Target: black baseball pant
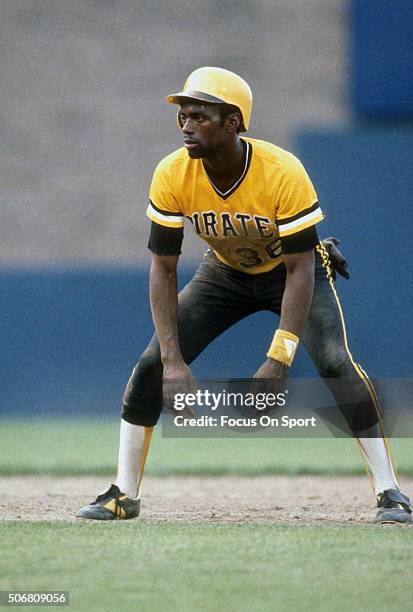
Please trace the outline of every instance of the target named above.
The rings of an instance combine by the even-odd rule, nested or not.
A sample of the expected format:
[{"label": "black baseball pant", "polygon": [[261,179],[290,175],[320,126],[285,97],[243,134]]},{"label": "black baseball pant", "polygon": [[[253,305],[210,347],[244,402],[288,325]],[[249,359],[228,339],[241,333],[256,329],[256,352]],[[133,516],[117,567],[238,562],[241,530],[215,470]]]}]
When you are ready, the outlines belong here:
[{"label": "black baseball pant", "polygon": [[[233,269],[220,262],[212,253],[208,252],[191,280],[180,293],[178,299],[178,332],[180,348],[185,362],[189,364],[218,336],[245,317],[262,310],[269,310],[279,316],[286,279],[286,269],[284,265],[280,265],[270,272],[254,275],[248,275]],[[351,430],[355,432],[364,430],[379,422],[379,409],[371,383],[358,365],[354,362],[348,349],[341,309],[339,305],[331,277],[327,252],[321,243],[316,249],[315,284],[312,305],[301,338],[319,373],[329,387]],[[133,424],[144,426],[156,425],[162,410],[162,380],[163,370],[158,339],[155,334],[133,371],[124,393],[122,418]],[[345,387],[335,384],[336,379],[346,380]],[[349,388],[351,392],[351,402],[349,403]]]}]

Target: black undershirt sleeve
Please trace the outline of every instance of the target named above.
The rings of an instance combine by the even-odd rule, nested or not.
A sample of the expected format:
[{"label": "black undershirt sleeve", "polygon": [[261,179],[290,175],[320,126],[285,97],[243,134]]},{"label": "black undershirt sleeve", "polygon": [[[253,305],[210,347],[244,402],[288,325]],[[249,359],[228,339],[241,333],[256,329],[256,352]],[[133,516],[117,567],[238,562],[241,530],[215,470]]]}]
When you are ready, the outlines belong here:
[{"label": "black undershirt sleeve", "polygon": [[288,254],[299,253],[313,249],[318,244],[319,240],[315,225],[310,227],[305,229],[292,235],[281,238],[281,249],[283,254]]},{"label": "black undershirt sleeve", "polygon": [[[183,238],[183,228],[174,228],[166,227],[152,221],[150,235],[148,243],[148,247],[154,254],[163,255],[180,255]],[[311,227],[290,236],[281,238],[281,245],[282,253],[286,254],[303,252],[312,249],[318,244],[319,240],[315,225]]]},{"label": "black undershirt sleeve", "polygon": [[152,221],[150,235],[148,243],[148,247],[155,255],[181,255],[181,247],[183,239],[183,228],[176,228],[166,227]]}]

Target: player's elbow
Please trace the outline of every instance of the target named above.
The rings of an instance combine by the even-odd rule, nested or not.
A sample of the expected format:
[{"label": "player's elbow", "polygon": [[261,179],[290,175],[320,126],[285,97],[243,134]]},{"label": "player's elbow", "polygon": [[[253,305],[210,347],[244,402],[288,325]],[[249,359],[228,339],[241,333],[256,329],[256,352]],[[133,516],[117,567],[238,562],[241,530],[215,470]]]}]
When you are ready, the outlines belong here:
[{"label": "player's elbow", "polygon": [[152,258],[150,272],[151,279],[156,278],[170,279],[175,277],[177,273],[177,265],[179,256],[171,255],[160,255],[152,254]]},{"label": "player's elbow", "polygon": [[290,279],[294,278],[295,281],[308,284],[313,285],[314,281],[314,269],[315,265],[314,261],[314,251],[312,250],[299,253],[284,255],[284,261],[287,271],[287,277]]}]

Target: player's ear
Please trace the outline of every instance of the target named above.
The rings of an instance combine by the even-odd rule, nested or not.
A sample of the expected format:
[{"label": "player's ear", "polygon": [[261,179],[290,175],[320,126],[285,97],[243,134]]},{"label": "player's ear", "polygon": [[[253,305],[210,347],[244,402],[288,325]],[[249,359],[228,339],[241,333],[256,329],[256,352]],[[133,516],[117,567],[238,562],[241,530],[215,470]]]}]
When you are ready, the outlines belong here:
[{"label": "player's ear", "polygon": [[233,112],[235,113],[231,113],[227,116],[226,121],[227,129],[228,133],[238,133],[240,128],[241,122],[241,116],[239,112]]}]

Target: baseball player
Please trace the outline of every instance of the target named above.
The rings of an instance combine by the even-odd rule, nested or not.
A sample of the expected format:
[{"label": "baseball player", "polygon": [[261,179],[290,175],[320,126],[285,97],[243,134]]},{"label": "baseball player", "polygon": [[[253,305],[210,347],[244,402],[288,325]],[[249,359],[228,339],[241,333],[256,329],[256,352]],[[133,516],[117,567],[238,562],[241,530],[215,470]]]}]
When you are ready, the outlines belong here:
[{"label": "baseball player", "polygon": [[[285,381],[299,341],[303,342],[321,375],[329,385],[338,405],[357,439],[371,472],[378,506],[376,521],[406,523],[411,521],[410,501],[400,490],[386,440],[382,434],[379,408],[373,387],[365,372],[354,360],[348,347],[343,316],[334,285],[329,254],[317,234],[316,225],[324,218],[314,188],[303,166],[294,155],[270,143],[243,136],[248,129],[252,107],[252,95],[249,85],[239,76],[222,68],[204,67],[194,71],[186,81],[183,91],[167,96],[167,102],[178,105],[178,123],[185,145],[163,159],[156,168],[150,190],[150,201],[147,214],[152,223],[148,247],[152,254],[150,278],[150,299],[156,333],[134,369],[125,391],[121,423],[117,481],[91,503],[78,511],[77,517],[100,520],[127,519],[139,516],[141,481],[153,429],[159,418],[163,404],[170,405],[177,388],[184,393],[193,390],[194,381],[189,364],[219,335],[246,316],[261,310],[268,310],[280,316],[279,324],[264,360],[254,378]],[[190,283],[177,295],[177,266],[181,249],[185,217],[189,221],[194,232],[209,244],[209,250]],[[351,390],[351,411],[340,389],[330,384],[333,378],[349,382]],[[338,264],[345,273],[342,259]]]}]

